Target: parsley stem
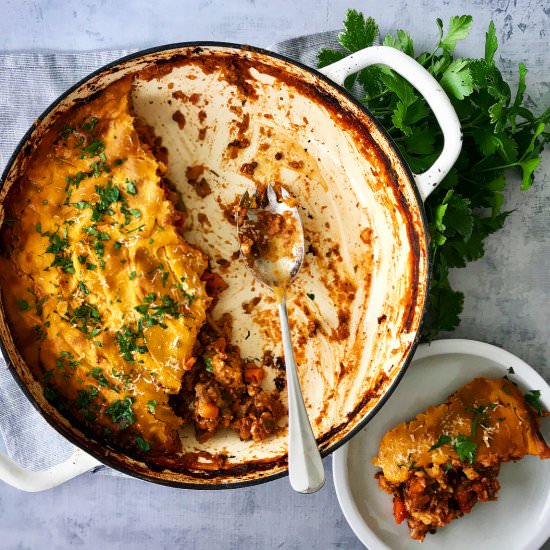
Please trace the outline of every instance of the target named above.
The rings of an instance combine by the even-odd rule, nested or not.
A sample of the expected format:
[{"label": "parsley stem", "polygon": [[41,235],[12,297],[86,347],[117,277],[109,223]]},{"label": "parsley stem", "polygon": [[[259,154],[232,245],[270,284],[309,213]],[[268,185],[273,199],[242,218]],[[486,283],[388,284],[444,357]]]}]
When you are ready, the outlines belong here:
[{"label": "parsley stem", "polygon": [[367,106],[370,111],[374,114],[378,115],[389,114],[393,114],[393,112],[391,109],[383,108],[369,107]]},{"label": "parsley stem", "polygon": [[519,166],[518,162],[508,164],[490,167],[483,169],[476,170],[479,172],[489,172],[499,170],[504,170],[510,168]]},{"label": "parsley stem", "polygon": [[387,91],[385,91],[383,92],[373,96],[362,98],[359,100],[363,102],[368,102],[373,101],[382,97],[388,96],[387,95]]}]

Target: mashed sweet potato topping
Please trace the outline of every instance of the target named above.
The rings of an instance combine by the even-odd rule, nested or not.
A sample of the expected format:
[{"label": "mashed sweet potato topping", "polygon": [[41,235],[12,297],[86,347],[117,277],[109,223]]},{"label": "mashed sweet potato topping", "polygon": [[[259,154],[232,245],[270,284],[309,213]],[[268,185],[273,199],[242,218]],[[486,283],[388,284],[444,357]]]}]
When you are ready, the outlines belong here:
[{"label": "mashed sweet potato topping", "polygon": [[382,470],[377,475],[381,488],[394,496],[394,517],[399,524],[406,518],[412,539],[423,540],[426,534],[469,512],[478,501],[496,500],[499,487],[497,477],[501,463],[518,460],[529,454],[550,459],[550,450],[539,431],[536,413],[542,414],[542,410],[535,411],[527,402],[521,391],[508,379],[476,378],[449,397],[445,403],[430,407],[410,421],[399,424],[387,432],[381,441],[378,454],[372,462]]},{"label": "mashed sweet potato topping", "polygon": [[0,274],[4,305],[17,345],[36,377],[43,382],[46,398],[72,419],[117,445],[141,453],[175,453],[181,448],[177,429],[186,421],[194,423],[198,436],[206,437],[220,427],[233,427],[242,438],[262,438],[275,429],[276,421],[285,413],[277,395],[268,395],[261,390],[262,368],[244,363],[225,336],[205,325],[208,306],[225,285],[207,270],[209,261],[201,251],[189,245],[182,236],[183,210],[176,208],[178,198],[163,176],[166,168],[147,137],[147,130],[133,117],[130,99],[131,81],[128,77],[111,85],[92,100],[73,107],[45,134],[21,177],[12,188],[5,207]]}]

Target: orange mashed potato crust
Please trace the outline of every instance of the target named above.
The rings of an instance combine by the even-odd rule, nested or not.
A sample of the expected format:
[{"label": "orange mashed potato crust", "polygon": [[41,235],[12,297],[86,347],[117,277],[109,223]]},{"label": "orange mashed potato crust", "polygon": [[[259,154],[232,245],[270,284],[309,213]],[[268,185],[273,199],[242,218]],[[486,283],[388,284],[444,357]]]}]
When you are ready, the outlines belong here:
[{"label": "orange mashed potato crust", "polygon": [[[133,118],[130,100],[132,82],[128,77],[111,85],[92,100],[73,107],[43,137],[19,180],[15,183],[8,198],[2,232],[3,253],[0,259],[0,276],[4,305],[18,348],[38,379],[43,381],[45,397],[61,411],[105,439],[138,453],[176,454],[181,447],[178,429],[185,420],[196,421],[195,427],[202,435],[213,433],[220,424],[216,419],[226,404],[226,391],[215,378],[228,377],[222,368],[232,350],[223,338],[202,336],[202,344],[216,343],[208,359],[197,360],[197,339],[211,301],[206,285],[224,287],[207,269],[208,261],[204,254],[186,242],[180,232],[184,214],[174,208],[175,193],[166,187],[163,175],[167,169],[138,134],[139,122]],[[237,372],[230,397],[238,399],[243,393],[256,401],[243,409],[235,429],[244,437],[266,437],[268,429],[253,431],[253,422],[269,408],[270,429],[285,412],[278,400],[258,399],[263,372],[243,381],[243,365],[235,358]],[[188,404],[168,402],[185,389]],[[226,413],[222,426],[226,428],[239,412]],[[182,380],[187,372],[187,388],[182,388]],[[197,379],[202,383],[196,393]],[[245,415],[257,415],[245,421]]]}]

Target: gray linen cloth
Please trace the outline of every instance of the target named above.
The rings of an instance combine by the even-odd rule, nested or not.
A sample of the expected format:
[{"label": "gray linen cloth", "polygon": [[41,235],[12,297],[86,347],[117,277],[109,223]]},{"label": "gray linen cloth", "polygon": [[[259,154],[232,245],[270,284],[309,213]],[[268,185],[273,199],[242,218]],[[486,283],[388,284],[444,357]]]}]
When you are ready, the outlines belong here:
[{"label": "gray linen cloth", "polygon": [[[127,51],[106,51],[100,52],[66,53],[20,53],[0,54],[0,170],[3,170],[19,141],[41,112],[64,91],[94,70],[128,53]],[[8,371],[4,358],[0,356],[0,432],[7,455],[25,468],[35,471],[47,469],[67,459],[74,448],[68,441],[51,428],[30,403]],[[104,471],[113,471],[104,467]]]},{"label": "gray linen cloth", "polygon": [[[81,79],[96,69],[127,54],[130,50],[70,53],[66,52],[28,52],[0,54],[0,172],[4,169],[17,144],[34,121],[58,96]],[[72,445],[48,425],[27,399],[7,369],[4,358],[0,356],[0,432],[7,455],[25,468],[35,471],[47,469],[67,459],[72,451]],[[337,32],[326,32],[287,40],[269,47],[274,51],[288,56],[308,65],[315,66],[317,51],[323,47],[338,47]],[[101,467],[94,472],[109,474],[119,474],[109,468]]]}]

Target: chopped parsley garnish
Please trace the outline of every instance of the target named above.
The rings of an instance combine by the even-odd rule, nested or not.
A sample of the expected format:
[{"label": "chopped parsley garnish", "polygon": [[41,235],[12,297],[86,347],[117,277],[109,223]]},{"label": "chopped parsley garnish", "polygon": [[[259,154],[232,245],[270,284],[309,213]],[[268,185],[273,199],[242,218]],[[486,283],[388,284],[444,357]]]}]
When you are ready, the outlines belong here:
[{"label": "chopped parsley garnish", "polygon": [[530,406],[537,411],[538,416],[543,416],[543,407],[542,403],[540,399],[541,391],[539,390],[531,390],[524,395],[525,400],[528,404]]},{"label": "chopped parsley garnish", "polygon": [[44,252],[54,254],[54,261],[52,262],[51,267],[61,267],[63,272],[70,274],[74,274],[74,266],[72,261],[68,256],[66,251],[69,247],[69,241],[67,235],[67,230],[65,227],[63,238],[59,235],[58,231],[49,235],[49,240],[50,244]]},{"label": "chopped parsley garnish", "polygon": [[96,254],[99,258],[103,258],[104,256],[104,250],[105,246],[103,242],[99,241],[96,241],[93,246]]},{"label": "chopped parsley garnish", "polygon": [[135,362],[134,353],[139,353],[143,354],[149,352],[143,341],[143,333],[140,331],[133,331],[127,326],[123,326],[122,330],[116,332],[116,339],[121,356],[126,360],[131,362]]},{"label": "chopped parsley garnish", "polygon": [[77,201],[79,202],[70,203],[71,205],[79,210],[83,210],[87,208],[91,209],[92,208],[90,203],[86,201]]},{"label": "chopped parsley garnish", "polygon": [[430,447],[429,451],[431,451],[441,447],[442,446],[451,442],[452,438],[446,434],[442,434],[438,439],[435,444]]},{"label": "chopped parsley garnish", "polygon": [[66,351],[62,351],[59,356],[56,360],[56,367],[64,372],[64,377],[69,377],[73,376],[76,371],[76,367],[81,364],[80,361],[77,361],[71,352]]},{"label": "chopped parsley garnish", "polygon": [[312,293],[308,293],[306,294],[309,299],[313,300],[315,299],[315,295]]},{"label": "chopped parsley garnish", "polygon": [[145,452],[149,451],[150,449],[150,444],[142,438],[140,436],[136,436],[135,439],[136,443],[141,450]]},{"label": "chopped parsley garnish", "polygon": [[47,335],[47,334],[39,324],[33,326],[33,330],[35,339],[39,341],[45,339]]},{"label": "chopped parsley garnish", "polygon": [[45,386],[43,390],[43,394],[46,400],[50,402],[53,402],[57,400],[58,395],[56,391],[52,388],[49,386]]},{"label": "chopped parsley garnish", "polygon": [[82,148],[82,151],[92,156],[98,156],[105,151],[105,143],[99,140],[94,140],[88,145]]},{"label": "chopped parsley garnish", "polygon": [[477,407],[467,406],[466,410],[474,415],[471,428],[471,433],[472,437],[475,437],[477,433],[477,429],[478,425],[484,426],[488,421],[487,411],[493,409],[497,407],[497,403],[489,403],[486,405],[481,405]]},{"label": "chopped parsley garnish", "polygon": [[91,177],[92,173],[88,173],[79,171],[74,176],[66,175],[66,185],[65,190],[70,191],[68,199],[73,191],[69,188],[74,186],[77,190],[81,182],[86,178]]},{"label": "chopped parsley garnish", "polygon": [[98,381],[100,387],[106,387],[117,390],[116,389],[116,388],[112,386],[105,376],[104,375],[102,369],[99,367],[95,367],[86,375],[92,377]]},{"label": "chopped parsley garnish", "polygon": [[123,372],[118,372],[114,367],[112,370],[112,375],[116,378],[122,381],[126,390],[129,387],[131,383],[131,379],[130,375]]},{"label": "chopped parsley garnish", "polygon": [[163,322],[166,316],[178,319],[185,315],[181,310],[185,305],[176,301],[167,294],[163,295],[160,299],[160,304],[154,304],[158,296],[154,293],[149,293],[144,299],[142,304],[133,308],[143,315],[143,323],[145,327],[150,327],[156,325],[166,328],[166,326]]},{"label": "chopped parsley garnish", "polygon": [[453,443],[453,448],[457,452],[459,459],[463,462],[474,463],[477,451],[477,444],[470,439],[469,437],[462,434],[460,434],[454,438]]},{"label": "chopped parsley garnish", "polygon": [[87,121],[84,122],[81,126],[82,130],[86,131],[84,132],[89,132],[94,129],[96,125],[99,121],[99,119],[93,116],[90,116]]},{"label": "chopped parsley garnish", "polygon": [[67,124],[65,124],[61,129],[59,132],[60,137],[61,137],[66,140],[70,135],[76,132],[75,128],[72,127]]},{"label": "chopped parsley garnish", "polygon": [[[183,295],[185,299],[187,299],[189,303],[190,306],[195,299],[196,299],[196,295],[191,295],[186,292],[182,284],[179,283],[175,285],[175,288],[179,289]],[[186,281],[185,280],[185,277],[181,277],[182,282]]]},{"label": "chopped parsley garnish", "polygon": [[129,275],[129,279],[131,280],[135,279],[136,275],[136,271],[131,271]]},{"label": "chopped parsley garnish", "polygon": [[[27,292],[28,292],[34,297],[35,303],[31,306],[29,303],[29,310],[33,308],[33,307],[36,308],[36,314],[40,316],[42,315],[43,311],[43,305],[49,297],[47,295],[38,300],[38,298],[32,288],[27,288]],[[18,305],[20,308],[25,306],[22,304]]]},{"label": "chopped parsley garnish", "polygon": [[109,181],[105,187],[98,185],[95,186],[96,193],[99,195],[99,201],[92,206],[92,215],[91,220],[95,222],[102,220],[104,215],[113,215],[114,213],[111,207],[113,204],[121,201],[121,196],[119,188],[110,181]]},{"label": "chopped parsley garnish", "polygon": [[111,171],[108,165],[102,160],[90,163],[91,172],[87,173],[88,177],[92,176],[96,179],[100,177],[102,173],[110,173]]},{"label": "chopped parsley garnish", "polygon": [[157,403],[156,400],[149,400],[147,404],[149,411],[152,414],[154,414]]},{"label": "chopped parsley garnish", "polygon": [[205,357],[204,360],[205,366],[205,370],[208,372],[212,373],[213,371],[212,358],[210,357]]},{"label": "chopped parsley garnish", "polygon": [[123,430],[127,428],[131,425],[136,422],[136,418],[133,412],[132,406],[134,402],[134,398],[128,396],[123,399],[115,401],[108,406],[105,411],[111,418],[114,423],[119,425],[119,429]]},{"label": "chopped parsley garnish", "polygon": [[115,241],[114,246],[114,248],[118,250],[119,249],[120,249],[122,245],[123,244],[118,241]]},{"label": "chopped parsley garnish", "polygon": [[100,318],[99,312],[96,307],[84,301],[82,305],[76,308],[72,312],[68,310],[64,317],[70,324],[85,334],[88,339],[93,337],[99,334],[100,330],[99,328]]},{"label": "chopped parsley garnish", "polygon": [[128,194],[132,195],[136,195],[137,193],[137,189],[135,184],[136,183],[131,180],[127,178],[126,179],[126,190]]},{"label": "chopped parsley garnish", "polygon": [[78,286],[79,290],[86,296],[88,296],[90,292],[90,290],[88,289],[83,281],[79,281]]},{"label": "chopped parsley garnish", "polygon": [[18,299],[16,303],[17,303],[17,306],[20,311],[27,311],[31,309],[31,307],[27,301],[23,299]]},{"label": "chopped parsley garnish", "polygon": [[451,437],[446,434],[442,434],[434,445],[430,447],[429,452],[447,444],[451,444],[453,448],[457,453],[461,461],[463,462],[467,461],[471,463],[474,462],[478,445],[467,436],[460,434],[454,437]]},{"label": "chopped parsley garnish", "polygon": [[76,404],[78,408],[82,411],[83,410],[87,410],[90,406],[91,402],[98,396],[99,392],[98,388],[92,385],[88,385],[88,390],[79,390],[77,396]]},{"label": "chopped parsley garnish", "polygon": [[82,228],[82,232],[90,236],[96,237],[98,239],[103,241],[107,241],[111,239],[108,233],[102,232],[99,231],[96,226],[88,226]]},{"label": "chopped parsley garnish", "polygon": [[61,267],[63,272],[70,274],[74,274],[74,265],[71,259],[63,256],[56,256],[53,263],[50,265],[53,267]]},{"label": "chopped parsley garnish", "polygon": [[35,230],[40,234],[42,234],[42,231],[41,224],[39,221],[35,226]]},{"label": "chopped parsley garnish", "polygon": [[507,370],[508,373],[511,374],[515,374],[515,369],[514,371],[513,367],[509,367]]}]

